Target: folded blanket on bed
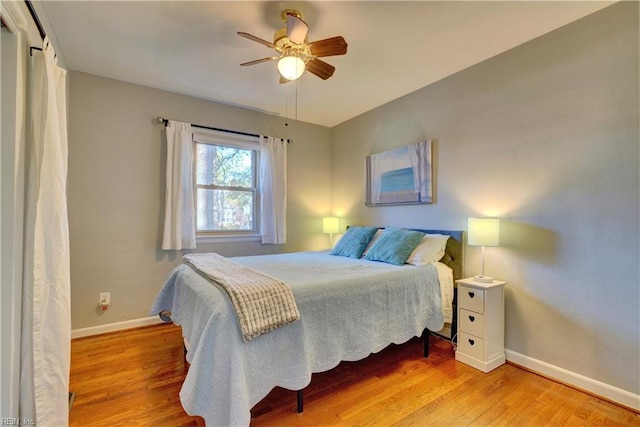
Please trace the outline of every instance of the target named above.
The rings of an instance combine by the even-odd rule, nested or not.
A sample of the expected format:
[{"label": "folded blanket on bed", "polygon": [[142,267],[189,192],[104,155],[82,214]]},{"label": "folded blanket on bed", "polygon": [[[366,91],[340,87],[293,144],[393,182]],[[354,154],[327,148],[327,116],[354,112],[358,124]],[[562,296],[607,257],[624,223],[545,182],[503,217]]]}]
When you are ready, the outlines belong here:
[{"label": "folded blanket on bed", "polygon": [[247,342],[260,335],[295,321],[299,319],[300,315],[291,291],[285,283],[271,276],[243,266],[215,253],[196,253],[183,256],[184,262],[192,267],[202,275],[221,287],[229,296],[237,315],[243,340]]}]

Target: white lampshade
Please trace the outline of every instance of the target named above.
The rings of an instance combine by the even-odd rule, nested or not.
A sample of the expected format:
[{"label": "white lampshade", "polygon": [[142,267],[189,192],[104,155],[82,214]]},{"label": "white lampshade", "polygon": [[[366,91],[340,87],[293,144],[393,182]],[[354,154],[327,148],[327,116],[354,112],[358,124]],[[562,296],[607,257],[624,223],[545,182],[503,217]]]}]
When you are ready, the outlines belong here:
[{"label": "white lampshade", "polygon": [[493,282],[493,278],[484,274],[484,266],[485,246],[499,246],[499,219],[493,218],[468,218],[468,228],[467,243],[471,246],[482,246],[482,274],[473,277],[475,281],[489,283]]},{"label": "white lampshade", "polygon": [[499,246],[499,219],[495,218],[468,218],[468,230],[467,241],[469,246]]},{"label": "white lampshade", "polygon": [[339,233],[339,218],[335,217],[327,217],[323,218],[323,233],[328,234],[335,234]]},{"label": "white lampshade", "polygon": [[280,73],[285,79],[290,80],[296,80],[302,75],[305,70],[305,64],[303,60],[299,57],[294,55],[287,55],[279,59],[277,66]]}]

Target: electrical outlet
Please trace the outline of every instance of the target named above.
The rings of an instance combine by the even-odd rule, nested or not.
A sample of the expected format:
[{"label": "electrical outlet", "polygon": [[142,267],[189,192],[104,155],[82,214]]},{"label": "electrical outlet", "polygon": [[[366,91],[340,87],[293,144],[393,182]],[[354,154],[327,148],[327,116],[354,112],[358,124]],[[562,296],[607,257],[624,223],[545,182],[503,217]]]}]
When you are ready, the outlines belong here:
[{"label": "electrical outlet", "polygon": [[107,306],[110,305],[110,292],[103,292],[105,293],[100,293],[99,300],[99,304],[104,306],[107,305]]}]

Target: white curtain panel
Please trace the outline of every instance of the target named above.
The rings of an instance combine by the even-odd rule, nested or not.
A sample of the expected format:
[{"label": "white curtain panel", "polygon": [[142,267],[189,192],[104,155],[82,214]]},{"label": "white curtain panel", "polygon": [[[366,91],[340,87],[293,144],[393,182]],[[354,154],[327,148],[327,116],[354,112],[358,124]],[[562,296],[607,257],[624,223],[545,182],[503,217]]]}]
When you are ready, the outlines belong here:
[{"label": "white curtain panel", "polygon": [[192,138],[192,128],[190,124],[170,120],[166,127],[167,151],[166,180],[164,226],[162,245],[162,250],[171,250],[192,249],[196,248],[196,232],[194,212],[195,206],[193,178],[194,144]]},{"label": "white curtain panel", "polygon": [[260,136],[260,165],[259,169],[261,210],[261,231],[263,244],[286,244],[286,203],[287,183],[286,179],[287,157],[287,141],[279,138]]},{"label": "white curtain panel", "polygon": [[38,426],[59,426],[68,425],[68,402],[70,358],[70,263],[68,222],[66,196],[68,147],[67,149],[65,70],[57,66],[53,49],[45,38],[43,53],[33,52],[31,75],[31,114],[30,133],[27,139],[27,157],[28,179],[26,200],[22,342],[21,354],[20,416],[24,419],[35,421]]}]

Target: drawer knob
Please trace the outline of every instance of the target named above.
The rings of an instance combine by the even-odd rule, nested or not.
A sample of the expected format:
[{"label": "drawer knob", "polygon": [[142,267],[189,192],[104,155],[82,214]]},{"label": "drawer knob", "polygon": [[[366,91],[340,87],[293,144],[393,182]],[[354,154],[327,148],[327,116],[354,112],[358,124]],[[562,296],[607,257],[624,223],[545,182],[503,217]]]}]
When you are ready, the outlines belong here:
[{"label": "drawer knob", "polygon": [[475,294],[474,292],[469,291],[468,294],[470,298],[474,298]]},{"label": "drawer knob", "polygon": [[468,316],[470,321],[473,322],[475,321],[475,316],[470,315]]},{"label": "drawer knob", "polygon": [[472,339],[468,339],[469,342],[472,347],[475,343],[476,342]]}]

